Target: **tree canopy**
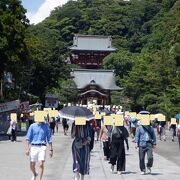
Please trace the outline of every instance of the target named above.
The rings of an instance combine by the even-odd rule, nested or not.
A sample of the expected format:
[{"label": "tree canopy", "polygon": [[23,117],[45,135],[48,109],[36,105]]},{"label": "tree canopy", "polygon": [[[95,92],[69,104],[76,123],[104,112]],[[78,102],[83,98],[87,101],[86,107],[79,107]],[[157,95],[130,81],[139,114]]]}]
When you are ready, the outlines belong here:
[{"label": "tree canopy", "polygon": [[[25,16],[25,11],[18,0],[5,0],[0,2],[0,14],[2,18],[0,18],[0,59],[2,63],[0,69],[2,73],[6,68],[14,74],[20,72],[24,72],[19,79],[19,83],[23,89],[28,92],[41,97],[51,89],[55,92],[59,92],[60,87],[59,83],[61,82],[67,85],[70,80],[69,73],[72,67],[68,63],[69,52],[68,48],[72,43],[74,34],[111,35],[113,40],[113,45],[118,51],[104,58],[103,65],[105,69],[115,69],[117,84],[123,88],[123,92],[114,94],[115,99],[114,103],[123,101],[125,107],[131,108],[134,112],[144,109],[154,112],[162,112],[171,116],[180,111],[180,38],[180,0],[132,0],[128,1],[120,0],[84,0],[70,1],[64,5],[56,8],[51,13],[51,15],[42,22],[36,25],[30,25],[27,27],[28,21]],[[15,65],[14,61],[24,63],[23,66]],[[25,71],[19,71],[20,67],[24,67]],[[66,92],[61,89],[62,94]]]}]

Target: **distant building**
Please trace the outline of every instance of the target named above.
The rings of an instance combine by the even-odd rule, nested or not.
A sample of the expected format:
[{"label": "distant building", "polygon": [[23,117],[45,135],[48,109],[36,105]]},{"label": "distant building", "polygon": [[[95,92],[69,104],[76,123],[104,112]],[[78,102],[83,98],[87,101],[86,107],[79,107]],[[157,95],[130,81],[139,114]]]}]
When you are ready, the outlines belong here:
[{"label": "distant building", "polygon": [[112,38],[109,36],[84,35],[75,35],[73,43],[73,46],[70,47],[71,55],[70,59],[71,63],[79,65],[82,69],[72,69],[71,75],[74,81],[75,82],[80,93],[79,99],[79,103],[86,104],[89,102],[95,102],[102,105],[111,103],[111,92],[120,90],[121,88],[116,85],[114,71],[112,70],[106,70],[102,69],[102,64],[105,57],[111,53],[116,51],[116,49],[112,47]]},{"label": "distant building", "polygon": [[45,108],[58,108],[58,97],[57,97],[53,95],[46,95],[45,98]]},{"label": "distant building", "polygon": [[74,36],[73,45],[70,49],[72,53],[70,59],[71,63],[79,65],[81,68],[90,69],[97,69],[102,68],[102,63],[104,58],[112,52],[116,51],[116,49],[112,47],[112,40],[110,36],[101,36],[83,35],[76,35]]}]

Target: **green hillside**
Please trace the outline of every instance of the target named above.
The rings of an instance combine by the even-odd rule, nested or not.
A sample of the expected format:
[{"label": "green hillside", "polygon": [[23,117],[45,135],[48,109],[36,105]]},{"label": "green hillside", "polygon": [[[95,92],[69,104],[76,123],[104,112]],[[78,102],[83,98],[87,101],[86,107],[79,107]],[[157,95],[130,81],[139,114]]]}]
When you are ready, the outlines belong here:
[{"label": "green hillside", "polygon": [[[113,41],[113,46],[117,48],[117,52],[106,57],[103,63],[105,69],[115,69],[117,84],[123,87],[123,91],[113,95],[113,102],[123,104],[126,108],[130,108],[134,111],[138,111],[142,109],[146,109],[152,112],[162,112],[170,116],[180,112],[180,17],[180,0],[133,0],[129,1],[117,0],[78,0],[76,1],[70,1],[62,7],[57,7],[47,19],[37,25],[32,25],[27,28],[24,40],[26,44],[28,65],[24,65],[28,70],[24,75],[31,82],[29,86],[25,77],[21,87],[29,92],[37,96],[43,97],[46,93],[50,91],[65,97],[64,101],[73,99],[73,95],[70,97],[71,92],[66,92],[65,88],[69,83],[69,73],[72,65],[67,64],[67,58],[69,54],[68,48],[72,43],[74,34],[112,35]],[[22,76],[17,75],[17,79]],[[75,96],[78,92],[74,92]]]}]

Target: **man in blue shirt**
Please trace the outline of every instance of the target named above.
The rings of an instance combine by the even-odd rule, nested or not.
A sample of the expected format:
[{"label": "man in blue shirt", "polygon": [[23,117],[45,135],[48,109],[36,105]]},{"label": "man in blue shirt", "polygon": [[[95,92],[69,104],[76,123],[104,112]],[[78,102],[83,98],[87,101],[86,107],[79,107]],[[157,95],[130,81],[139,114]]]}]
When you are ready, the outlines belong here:
[{"label": "man in blue shirt", "polygon": [[141,174],[145,174],[146,173],[145,160],[145,156],[147,152],[147,160],[148,158],[147,167],[147,173],[151,173],[151,168],[153,164],[153,148],[157,147],[156,146],[156,138],[153,127],[149,125],[143,126],[144,125],[140,125],[136,130],[135,143],[135,148],[138,148],[139,146],[139,162],[141,173]]},{"label": "man in blue shirt", "polygon": [[31,124],[31,125],[28,130],[26,138],[27,144],[26,151],[26,155],[30,156],[30,167],[33,174],[33,178],[32,176],[31,180],[36,180],[37,174],[35,170],[35,163],[38,162],[39,172],[39,180],[43,180],[42,179],[44,169],[44,165],[46,153],[46,145],[48,141],[49,147],[49,156],[51,157],[53,156],[53,152],[52,141],[51,131],[48,125],[44,122],[38,122]]}]

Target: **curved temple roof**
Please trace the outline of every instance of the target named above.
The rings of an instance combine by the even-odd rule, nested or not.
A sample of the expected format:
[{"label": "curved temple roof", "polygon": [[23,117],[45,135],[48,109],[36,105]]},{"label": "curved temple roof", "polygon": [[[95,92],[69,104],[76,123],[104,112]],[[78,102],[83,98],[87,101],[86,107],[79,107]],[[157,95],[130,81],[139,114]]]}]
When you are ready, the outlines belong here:
[{"label": "curved temple roof", "polygon": [[92,84],[92,82],[97,85],[99,85],[102,89],[107,90],[120,90],[123,88],[118,87],[115,82],[114,70],[104,70],[100,69],[96,70],[92,69],[73,69],[71,73],[71,75],[74,79],[74,81],[76,84],[78,89],[83,89],[88,85]]},{"label": "curved temple roof", "polygon": [[73,46],[70,47],[71,50],[88,51],[107,51],[112,52],[117,50],[113,47],[112,46],[112,40],[111,36],[104,36],[88,35],[75,35],[73,41]]}]

